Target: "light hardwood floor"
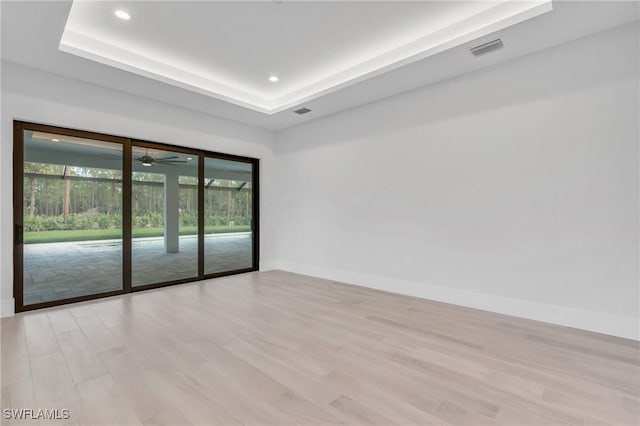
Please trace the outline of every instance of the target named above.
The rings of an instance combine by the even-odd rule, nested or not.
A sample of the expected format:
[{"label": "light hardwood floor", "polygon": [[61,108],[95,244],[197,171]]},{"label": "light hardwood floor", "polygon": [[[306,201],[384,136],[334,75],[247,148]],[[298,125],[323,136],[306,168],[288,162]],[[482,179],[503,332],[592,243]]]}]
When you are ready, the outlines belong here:
[{"label": "light hardwood floor", "polygon": [[2,408],[68,408],[72,417],[67,421],[2,421],[6,424],[170,425],[290,425],[359,424],[391,425],[410,424],[516,425],[583,424],[639,425],[639,342],[398,295],[277,271],[241,275],[16,315],[2,320]]}]

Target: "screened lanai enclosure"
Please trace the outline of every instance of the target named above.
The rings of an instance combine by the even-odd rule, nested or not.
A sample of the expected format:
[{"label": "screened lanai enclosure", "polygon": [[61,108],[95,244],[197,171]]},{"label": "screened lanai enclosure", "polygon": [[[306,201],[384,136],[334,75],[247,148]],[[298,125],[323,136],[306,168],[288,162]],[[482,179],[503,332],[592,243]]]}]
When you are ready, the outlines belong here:
[{"label": "screened lanai enclosure", "polygon": [[237,157],[178,147],[17,122],[21,129],[16,141],[23,168],[19,174],[22,204],[16,222],[16,276],[18,310],[113,294],[257,269],[256,199],[257,160]]}]

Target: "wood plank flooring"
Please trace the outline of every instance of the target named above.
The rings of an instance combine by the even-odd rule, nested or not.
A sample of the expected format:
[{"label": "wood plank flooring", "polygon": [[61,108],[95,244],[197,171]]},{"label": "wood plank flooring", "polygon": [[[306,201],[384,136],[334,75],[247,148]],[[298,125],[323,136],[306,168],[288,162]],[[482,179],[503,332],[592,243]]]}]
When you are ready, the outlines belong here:
[{"label": "wood plank flooring", "polygon": [[2,320],[2,408],[67,408],[71,417],[67,420],[2,420],[2,424],[145,425],[315,425],[350,424],[399,425],[639,425],[640,352],[638,342],[287,273],[274,271],[240,275],[21,314]]}]

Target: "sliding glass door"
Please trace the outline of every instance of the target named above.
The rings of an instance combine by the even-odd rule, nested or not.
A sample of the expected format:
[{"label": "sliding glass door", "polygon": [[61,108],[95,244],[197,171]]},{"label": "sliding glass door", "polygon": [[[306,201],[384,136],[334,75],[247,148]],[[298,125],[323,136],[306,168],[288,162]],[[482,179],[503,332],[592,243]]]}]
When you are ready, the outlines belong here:
[{"label": "sliding glass door", "polygon": [[205,275],[215,274],[230,270],[240,270],[251,269],[253,265],[253,244],[254,240],[252,228],[253,222],[253,166],[251,162],[234,161],[206,156],[204,162],[205,188],[204,194],[205,234],[204,250],[205,256]]},{"label": "sliding glass door", "polygon": [[133,146],[132,153],[132,286],[140,286],[193,278],[198,277],[198,153],[154,148],[152,144],[144,146]]},{"label": "sliding glass door", "polygon": [[50,306],[258,269],[258,160],[107,135],[20,122],[14,122],[14,133],[14,291],[17,311]]},{"label": "sliding glass door", "polygon": [[22,225],[17,236],[23,243],[23,258],[21,274],[23,283],[22,296],[24,305],[37,305],[63,299],[74,299],[92,295],[117,292],[123,289],[122,236],[122,178],[123,150],[122,144],[93,139],[33,130],[24,130],[22,135],[24,143],[22,170]]}]

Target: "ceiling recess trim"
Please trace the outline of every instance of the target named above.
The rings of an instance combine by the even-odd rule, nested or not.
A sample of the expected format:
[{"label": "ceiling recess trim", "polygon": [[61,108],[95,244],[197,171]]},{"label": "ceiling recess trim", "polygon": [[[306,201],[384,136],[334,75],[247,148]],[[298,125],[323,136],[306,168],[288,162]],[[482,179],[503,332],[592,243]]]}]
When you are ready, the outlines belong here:
[{"label": "ceiling recess trim", "polygon": [[90,34],[76,32],[69,28],[69,19],[66,25],[59,44],[59,50],[120,69],[270,115],[283,111],[354,84],[437,54],[530,19],[553,10],[552,0],[533,0],[529,1],[504,1],[471,17],[466,17],[440,30],[426,34],[420,38],[393,50],[381,52],[377,56],[357,65],[345,68],[335,74],[323,76],[318,80],[306,86],[293,90],[278,98],[269,99],[239,87],[194,72],[145,55],[144,52],[134,52],[99,39]]}]

